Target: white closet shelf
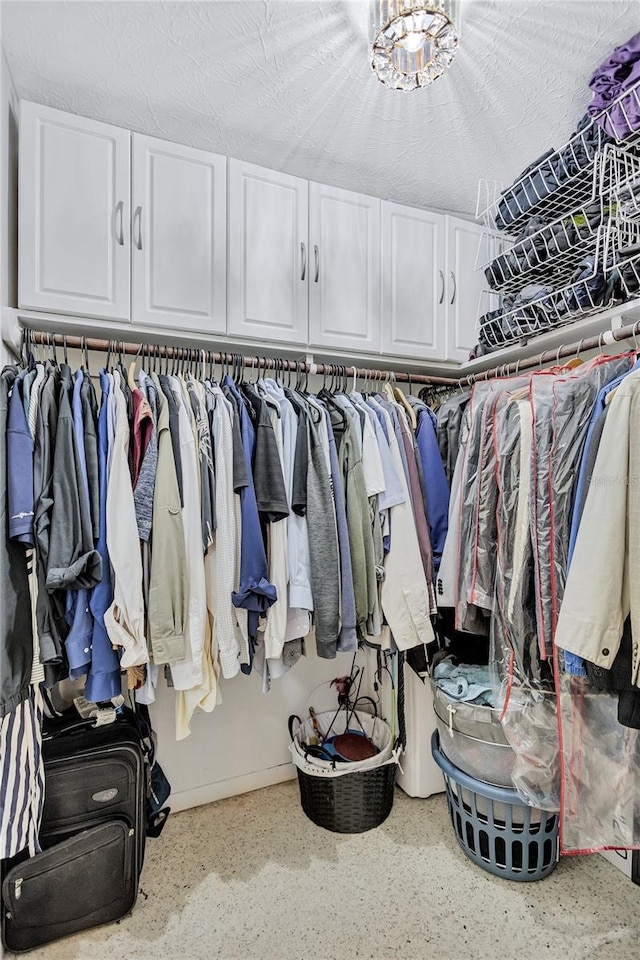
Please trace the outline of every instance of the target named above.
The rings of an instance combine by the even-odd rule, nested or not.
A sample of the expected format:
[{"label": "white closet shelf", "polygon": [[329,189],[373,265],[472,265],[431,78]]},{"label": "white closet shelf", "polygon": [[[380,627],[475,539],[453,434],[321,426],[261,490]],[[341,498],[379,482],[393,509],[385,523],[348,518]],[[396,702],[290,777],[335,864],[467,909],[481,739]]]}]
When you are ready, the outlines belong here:
[{"label": "white closet shelf", "polygon": [[[504,364],[511,363],[556,349],[566,343],[574,342],[578,343],[581,339],[602,334],[603,345],[608,344],[607,333],[619,327],[640,319],[640,299],[635,299],[624,304],[618,305],[532,337],[525,341],[519,341],[477,359],[461,364],[458,368],[458,374],[462,376],[473,374]],[[639,323],[639,344],[640,342],[640,321]]]}]

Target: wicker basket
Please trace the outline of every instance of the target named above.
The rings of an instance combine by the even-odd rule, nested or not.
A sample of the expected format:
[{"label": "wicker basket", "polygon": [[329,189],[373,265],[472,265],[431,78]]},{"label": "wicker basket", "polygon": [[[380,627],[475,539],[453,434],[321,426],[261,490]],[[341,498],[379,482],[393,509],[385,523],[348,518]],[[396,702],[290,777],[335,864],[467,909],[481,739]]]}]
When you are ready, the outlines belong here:
[{"label": "wicker basket", "polygon": [[387,819],[393,807],[396,766],[395,762],[388,762],[376,768],[362,772],[356,772],[335,778],[317,777],[308,774],[297,768],[302,809],[309,819],[319,826],[336,833],[362,833],[379,826]]},{"label": "wicker basket", "polygon": [[[316,825],[337,833],[361,833],[377,827],[387,819],[393,806],[395,780],[397,764],[388,724],[380,718],[359,714],[367,732],[380,751],[376,757],[354,763],[338,763],[310,757],[300,739],[305,727],[296,716],[289,717],[289,729],[292,740],[291,747],[292,759],[297,769],[302,809]],[[317,717],[322,725],[335,720],[333,728],[336,733],[344,732],[346,715],[343,711],[337,718],[334,711]],[[298,732],[294,733],[297,722]]]}]

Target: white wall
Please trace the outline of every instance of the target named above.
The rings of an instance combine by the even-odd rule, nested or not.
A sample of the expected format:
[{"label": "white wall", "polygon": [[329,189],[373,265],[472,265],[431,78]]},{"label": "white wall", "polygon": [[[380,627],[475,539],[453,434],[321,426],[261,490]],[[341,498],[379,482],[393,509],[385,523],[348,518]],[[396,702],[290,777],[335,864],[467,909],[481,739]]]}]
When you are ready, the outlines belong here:
[{"label": "white wall", "polygon": [[0,84],[0,306],[17,306],[17,181],[18,143],[17,96],[3,49],[0,58],[1,63]]},{"label": "white wall", "polygon": [[221,681],[223,701],[210,715],[198,710],[193,720],[191,737],[176,743],[174,728],[174,692],[163,685],[152,711],[153,724],[158,736],[158,757],[173,787],[171,809],[178,810],[241,793],[294,777],[296,772],[290,762],[287,722],[290,713],[308,715],[309,704],[318,712],[337,708],[336,688],[329,688],[329,680],[349,673],[352,654],[341,654],[333,661],[320,660],[315,654],[315,640],[311,636],[307,641],[307,657],[299,662],[282,678],[273,682],[270,693],[262,694],[260,677],[254,672],[248,677],[241,674],[229,681]]},{"label": "white wall", "polygon": [[[0,50],[0,311],[5,307],[17,305],[17,158],[18,153],[17,96],[3,50]],[[10,361],[11,356],[0,337],[0,368]]]}]

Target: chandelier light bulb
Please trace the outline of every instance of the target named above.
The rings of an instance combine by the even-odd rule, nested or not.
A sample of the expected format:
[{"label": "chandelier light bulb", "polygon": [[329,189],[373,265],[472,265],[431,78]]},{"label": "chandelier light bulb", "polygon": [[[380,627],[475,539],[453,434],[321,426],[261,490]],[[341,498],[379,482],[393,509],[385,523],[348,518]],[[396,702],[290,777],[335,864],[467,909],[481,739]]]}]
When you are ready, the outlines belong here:
[{"label": "chandelier light bulb", "polygon": [[459,33],[454,14],[457,0],[432,0],[421,4],[413,0],[373,0],[371,28],[372,38],[372,50],[371,65],[377,79],[390,88],[398,90],[410,90],[429,85],[447,70],[456,55],[459,41]]}]

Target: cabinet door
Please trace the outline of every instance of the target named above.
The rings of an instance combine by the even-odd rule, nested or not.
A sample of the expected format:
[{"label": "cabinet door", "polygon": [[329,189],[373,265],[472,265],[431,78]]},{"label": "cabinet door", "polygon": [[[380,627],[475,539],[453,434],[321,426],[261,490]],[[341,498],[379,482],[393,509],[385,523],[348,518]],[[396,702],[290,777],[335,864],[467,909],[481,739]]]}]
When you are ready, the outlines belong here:
[{"label": "cabinet door", "polygon": [[310,266],[309,285],[310,341],[313,346],[342,348],[358,352],[380,352],[380,269],[381,255],[380,200],[375,198],[316,183],[310,183]]},{"label": "cabinet door", "polygon": [[445,216],[389,202],[382,202],[382,349],[385,354],[410,356],[419,359],[443,359],[445,351],[444,323],[445,307]]},{"label": "cabinet door", "polygon": [[28,102],[22,102],[20,120],[19,221],[19,301],[21,307],[67,314],[129,321],[130,314],[130,133],[122,129]]},{"label": "cabinet door", "polygon": [[478,249],[485,230],[481,225],[447,216],[447,286],[445,298],[446,310],[445,328],[446,332],[446,350],[445,359],[463,362],[468,360],[470,350],[478,341],[477,322],[481,297],[486,288],[486,284],[483,272],[475,269],[477,263],[483,263],[483,256],[478,257]]},{"label": "cabinet door", "polygon": [[226,333],[226,158],[202,151],[133,133],[132,256],[133,274],[132,320],[137,322],[208,333]]},{"label": "cabinet door", "polygon": [[306,345],[308,337],[308,181],[231,159],[229,168],[229,334],[238,336]]}]

